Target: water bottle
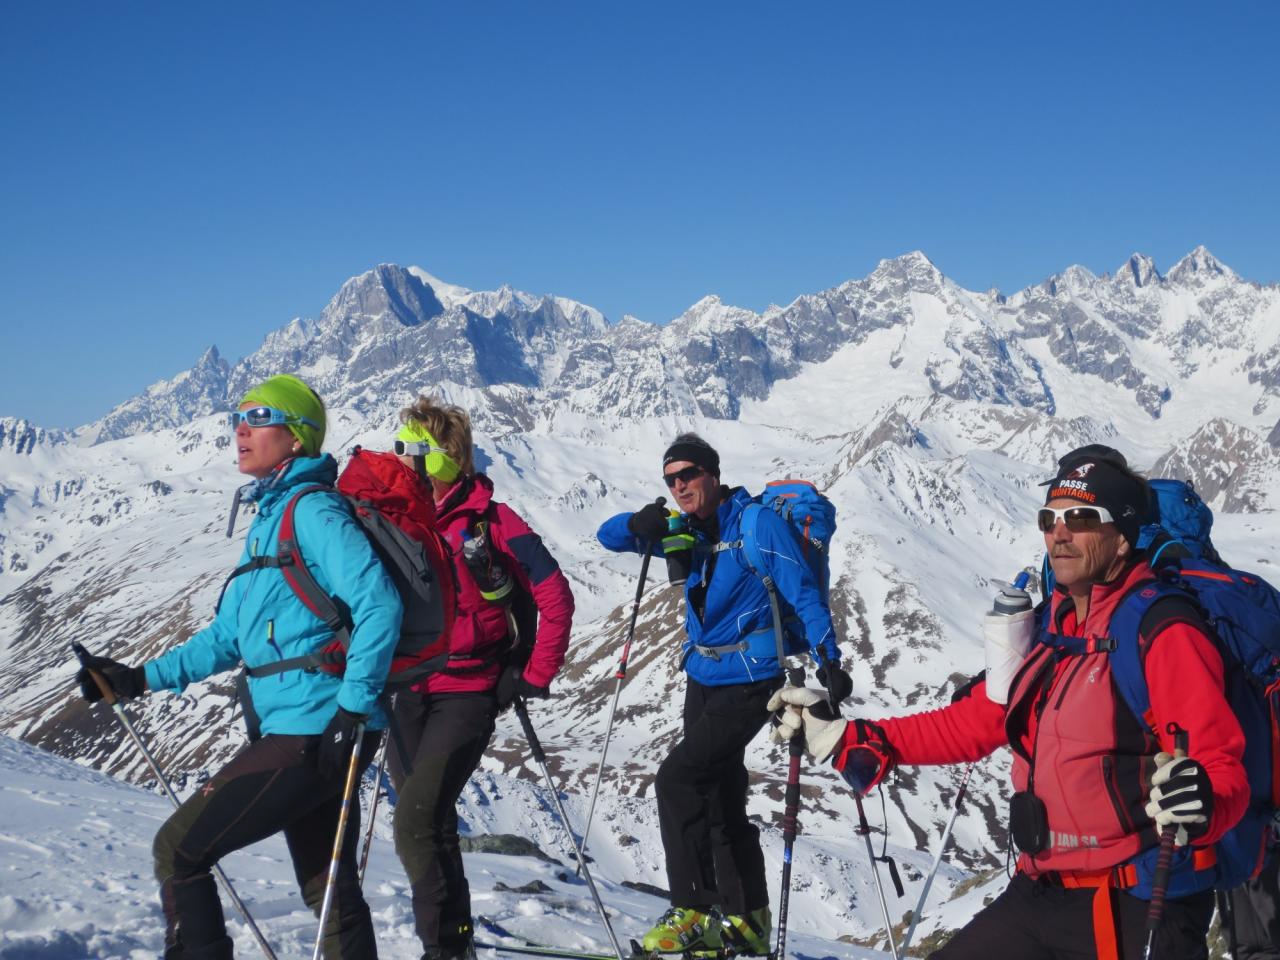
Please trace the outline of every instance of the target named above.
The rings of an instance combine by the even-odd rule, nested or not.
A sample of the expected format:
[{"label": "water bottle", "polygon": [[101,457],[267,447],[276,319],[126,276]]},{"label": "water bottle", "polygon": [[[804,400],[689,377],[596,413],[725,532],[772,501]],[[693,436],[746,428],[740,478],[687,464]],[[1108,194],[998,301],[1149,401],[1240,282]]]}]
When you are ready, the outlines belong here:
[{"label": "water bottle", "polygon": [[668,531],[663,540],[663,549],[666,563],[669,585],[678,586],[686,582],[691,571],[695,538],[688,529],[685,519],[678,511],[670,510],[668,518]]},{"label": "water bottle", "polygon": [[480,526],[475,536],[470,536],[464,531],[462,535],[462,554],[464,562],[481,592],[482,597],[488,601],[502,604],[510,603],[513,595],[513,580],[504,565],[500,562],[495,563],[489,545],[486,526]]},{"label": "water bottle", "polygon": [[992,610],[985,615],[983,622],[984,650],[986,665],[986,690],[989,699],[998,704],[1007,704],[1010,684],[1030,649],[1034,631],[1034,619],[1031,599],[1025,588],[1030,576],[1024,571],[1018,575],[1013,584],[1001,588],[994,598]]},{"label": "water bottle", "polygon": [[1029,580],[1029,574],[1024,570],[1017,576],[1012,584],[1002,588],[995,596],[991,613],[997,615],[1010,616],[1031,609],[1033,605],[1029,594],[1025,588]]}]

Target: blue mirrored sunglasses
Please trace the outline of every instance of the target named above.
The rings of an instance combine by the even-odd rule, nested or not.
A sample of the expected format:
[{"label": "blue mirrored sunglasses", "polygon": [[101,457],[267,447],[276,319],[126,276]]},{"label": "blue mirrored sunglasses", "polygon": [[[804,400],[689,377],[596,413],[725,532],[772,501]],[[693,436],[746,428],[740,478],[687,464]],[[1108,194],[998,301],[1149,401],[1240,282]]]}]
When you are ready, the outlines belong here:
[{"label": "blue mirrored sunglasses", "polygon": [[260,427],[301,423],[320,430],[319,424],[308,418],[291,414],[268,406],[260,406],[245,410],[233,411],[230,415],[230,423],[233,430],[238,428],[242,421],[251,427]]}]

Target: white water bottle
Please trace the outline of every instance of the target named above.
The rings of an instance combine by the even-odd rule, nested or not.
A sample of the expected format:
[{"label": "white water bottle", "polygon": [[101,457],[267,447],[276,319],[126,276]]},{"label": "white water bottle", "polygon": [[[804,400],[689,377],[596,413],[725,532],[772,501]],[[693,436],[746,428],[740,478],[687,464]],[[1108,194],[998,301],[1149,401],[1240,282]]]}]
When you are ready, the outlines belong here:
[{"label": "white water bottle", "polygon": [[986,689],[989,699],[1000,704],[1007,704],[1010,683],[1029,651],[1034,633],[1034,612],[1030,596],[1025,589],[1030,576],[1022,571],[1011,585],[1001,589],[995,597],[992,610],[985,615],[983,623],[984,647],[986,666]]}]

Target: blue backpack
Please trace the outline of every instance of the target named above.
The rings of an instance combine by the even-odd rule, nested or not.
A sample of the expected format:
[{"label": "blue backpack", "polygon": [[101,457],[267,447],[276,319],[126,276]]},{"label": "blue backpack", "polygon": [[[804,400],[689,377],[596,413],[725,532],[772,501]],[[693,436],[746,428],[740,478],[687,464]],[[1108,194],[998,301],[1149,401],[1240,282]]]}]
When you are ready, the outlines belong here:
[{"label": "blue backpack", "polygon": [[766,573],[756,534],[758,515],[761,510],[770,509],[786,520],[801,546],[802,551],[819,585],[823,604],[828,602],[830,575],[829,545],[836,528],[834,504],[809,481],[794,479],[770,481],[763,492],[742,511],[740,522],[741,542],[729,546],[741,546],[748,565],[761,579],[768,592],[773,618],[779,665],[783,667],[785,654],[801,652],[806,648],[794,630],[787,631],[783,625],[799,622],[791,611],[784,617],[781,602],[772,579]]},{"label": "blue backpack", "polygon": [[[1261,577],[1225,566],[1210,541],[1213,513],[1188,482],[1153,479],[1154,514],[1140,532],[1138,547],[1148,551],[1148,561],[1159,579],[1133,591],[1118,605],[1110,624],[1112,676],[1122,698],[1142,726],[1150,730],[1150,698],[1142,664],[1140,627],[1151,608],[1167,598],[1189,599],[1212,630],[1224,660],[1226,698],[1245,735],[1244,765],[1250,791],[1249,804],[1241,820],[1213,845],[1217,862],[1198,868],[1191,848],[1176,849],[1167,895],[1182,896],[1208,888],[1230,889],[1250,878],[1260,866],[1271,835],[1272,818],[1280,807],[1280,593]],[[1159,848],[1154,846],[1134,859],[1140,884],[1130,892],[1148,898]]]},{"label": "blue backpack", "polygon": [[1152,567],[1157,567],[1167,547],[1178,545],[1193,557],[1223,565],[1210,539],[1213,520],[1212,510],[1203,501],[1190,482],[1168,479],[1155,479],[1148,482],[1154,496],[1152,515],[1140,530],[1137,548],[1150,551],[1148,561]]}]

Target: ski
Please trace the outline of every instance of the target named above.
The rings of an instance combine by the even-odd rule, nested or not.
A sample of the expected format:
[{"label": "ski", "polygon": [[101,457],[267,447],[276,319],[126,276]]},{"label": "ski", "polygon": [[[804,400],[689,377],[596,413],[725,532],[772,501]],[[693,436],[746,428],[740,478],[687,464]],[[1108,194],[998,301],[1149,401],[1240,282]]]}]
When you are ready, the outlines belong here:
[{"label": "ski", "polygon": [[472,944],[477,951],[493,951],[499,956],[506,954],[515,954],[556,958],[563,960],[618,960],[614,954],[606,954],[574,951],[565,949],[527,944],[515,945],[485,943],[477,940]]},{"label": "ski", "polygon": [[475,945],[477,950],[492,949],[500,955],[503,951],[537,956],[560,957],[566,960],[617,960],[616,955],[574,950],[541,943],[511,931],[500,923],[484,915],[477,915],[474,919],[477,926],[496,937],[518,941],[518,946],[481,943],[477,941]]},{"label": "ski", "polygon": [[[538,942],[511,931],[501,924],[485,916],[475,916],[476,925],[496,937],[518,941],[518,945],[496,944],[477,941],[473,944],[477,950],[493,950],[499,955],[506,953],[557,958],[564,960],[618,960],[614,954],[572,950]],[[746,957],[746,954],[734,954],[725,950],[675,953],[661,953],[645,951],[636,940],[632,939],[630,943],[631,952],[627,960],[727,960]]]}]

